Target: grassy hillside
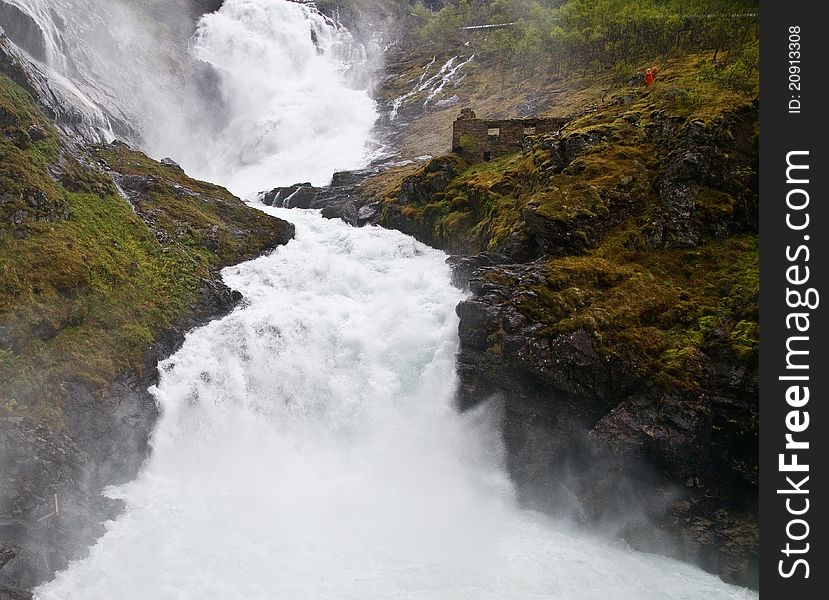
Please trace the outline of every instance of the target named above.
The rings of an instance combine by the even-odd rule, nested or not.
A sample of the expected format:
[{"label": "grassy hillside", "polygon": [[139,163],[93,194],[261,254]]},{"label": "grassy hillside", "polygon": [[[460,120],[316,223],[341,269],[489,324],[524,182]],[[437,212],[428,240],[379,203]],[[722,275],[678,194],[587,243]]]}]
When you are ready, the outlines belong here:
[{"label": "grassy hillside", "polygon": [[[679,76],[703,80],[722,90],[743,94],[757,87],[759,61],[757,34],[756,1],[701,0],[659,2],[652,0],[519,0],[503,1],[427,3],[431,6],[446,5],[434,12],[416,4],[408,13],[407,30],[390,52],[388,70],[396,75],[383,81],[377,93],[385,107],[416,87],[427,65],[436,60],[427,75],[431,76],[454,55],[460,62],[474,56],[427,106],[422,107],[430,90],[409,97],[400,113],[406,126],[396,145],[405,159],[448,152],[452,122],[462,106],[472,107],[480,117],[563,116],[578,112],[594,102],[603,101],[632,80],[641,81],[646,68],[656,67],[658,81]],[[461,27],[510,23],[506,28],[465,30]],[[693,104],[696,85],[684,86],[693,95],[685,100]],[[458,95],[457,104],[437,104]],[[700,95],[711,98],[711,88]]]}]

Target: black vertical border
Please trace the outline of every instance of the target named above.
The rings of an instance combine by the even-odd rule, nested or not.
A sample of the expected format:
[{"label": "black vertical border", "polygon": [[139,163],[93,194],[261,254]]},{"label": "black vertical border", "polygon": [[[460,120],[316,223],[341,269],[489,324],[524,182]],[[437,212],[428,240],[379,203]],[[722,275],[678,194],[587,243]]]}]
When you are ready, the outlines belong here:
[{"label": "black vertical border", "polygon": [[[829,24],[820,17],[825,2],[760,0],[761,89],[760,102],[760,248],[761,263],[760,310],[761,335],[760,366],[761,381],[760,408],[760,594],[768,600],[805,600],[829,598],[829,537],[826,533],[827,487],[826,459],[829,452],[829,414],[827,342],[829,335],[826,313],[829,308],[829,289],[826,285],[829,261],[824,239],[829,233],[827,139],[829,127],[826,80],[829,75]],[[808,451],[799,451],[799,462],[809,464],[809,473],[781,473],[778,466],[779,454],[785,452],[786,414],[793,409],[786,402],[786,391],[792,383],[778,379],[786,373],[786,340],[791,335],[809,335],[808,350],[810,403],[801,409],[809,412],[809,428],[795,438],[811,443]],[[788,331],[786,315],[802,309],[790,309],[786,301],[786,269],[793,263],[786,259],[787,245],[792,251],[802,244],[809,245],[810,262],[797,261],[810,268],[810,281],[802,288],[814,287],[821,295],[821,306],[809,311],[810,331],[806,334]],[[786,194],[795,187],[808,191],[810,227],[802,231],[792,231],[786,224],[787,209]],[[810,509],[803,517],[809,524],[809,537],[799,542],[787,539],[786,525],[795,517],[787,512],[785,501],[790,497],[796,510],[808,496]],[[791,185],[786,182],[787,152],[808,150],[808,185]],[[792,27],[800,27],[800,91],[789,88],[789,32]],[[786,475],[799,482],[807,474],[809,495],[781,495],[777,490],[788,487]],[[780,576],[780,560],[786,560],[782,570],[788,571],[798,556],[809,562],[809,578],[801,564],[792,578]],[[808,553],[787,557],[783,552],[788,542],[793,548],[809,546]],[[801,113],[790,114],[789,100],[801,100]],[[803,533],[803,524],[795,524],[791,530],[797,537]]]}]

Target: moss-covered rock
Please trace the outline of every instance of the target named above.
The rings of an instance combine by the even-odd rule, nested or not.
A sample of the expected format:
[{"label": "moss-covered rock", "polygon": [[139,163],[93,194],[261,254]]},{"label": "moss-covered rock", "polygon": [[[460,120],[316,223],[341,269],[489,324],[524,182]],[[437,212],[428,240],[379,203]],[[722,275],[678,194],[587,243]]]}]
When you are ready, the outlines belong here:
[{"label": "moss-covered rock", "polygon": [[[5,111],[15,116],[16,124],[8,125],[0,142],[0,196],[7,199],[0,207],[4,229],[0,231],[0,371],[4,375],[3,406],[14,404],[13,413],[42,417],[49,416],[55,424],[61,423],[61,391],[67,380],[78,380],[104,387],[122,372],[139,366],[145,349],[160,333],[193,310],[208,282],[214,282],[219,268],[252,257],[291,238],[293,226],[248,207],[221,187],[191,180],[181,170],[155,162],[121,144],[96,148],[88,156],[69,149],[23,91],[5,78],[0,96]],[[43,132],[41,141],[20,143],[21,135],[34,125]],[[116,193],[115,179],[128,199]]]}]

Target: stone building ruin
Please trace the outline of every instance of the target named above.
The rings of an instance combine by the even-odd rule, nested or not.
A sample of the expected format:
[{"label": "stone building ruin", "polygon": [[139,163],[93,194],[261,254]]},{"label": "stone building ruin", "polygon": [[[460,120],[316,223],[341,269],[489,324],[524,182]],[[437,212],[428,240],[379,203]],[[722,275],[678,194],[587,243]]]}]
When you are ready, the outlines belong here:
[{"label": "stone building ruin", "polygon": [[557,132],[568,120],[564,118],[534,118],[489,120],[477,118],[475,112],[469,108],[464,108],[453,125],[452,151],[461,154],[471,160],[482,160],[487,161],[493,158],[522,151],[527,137],[538,134]]}]

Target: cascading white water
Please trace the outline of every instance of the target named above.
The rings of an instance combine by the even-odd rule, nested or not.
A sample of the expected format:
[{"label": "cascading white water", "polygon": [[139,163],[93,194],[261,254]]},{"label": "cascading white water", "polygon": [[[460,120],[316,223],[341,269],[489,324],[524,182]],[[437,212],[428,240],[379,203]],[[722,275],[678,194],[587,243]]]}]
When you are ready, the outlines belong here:
[{"label": "cascading white water", "polygon": [[377,109],[366,88],[367,53],[349,32],[308,5],[287,0],[226,0],[219,11],[194,22],[190,1],[148,0],[1,0],[17,7],[32,19],[44,36],[45,57],[31,57],[88,123],[71,129],[93,140],[112,140],[112,124],[138,132],[134,141],[155,158],[172,157],[192,176],[222,184],[243,197],[278,186],[307,181],[319,185],[326,185],[335,171],[359,168],[369,160],[369,145]]},{"label": "cascading white water", "polygon": [[[87,77],[90,69],[82,68],[94,62],[92,53],[88,52],[80,37],[74,38],[70,32],[89,31],[100,27],[102,23],[90,0],[1,0],[6,4],[16,8],[30,19],[35,29],[26,36],[32,47],[22,48],[21,58],[29,52],[33,70],[44,75],[49,81],[50,93],[55,95],[53,108],[59,113],[72,114],[71,124],[67,129],[88,141],[110,141],[116,137],[112,129],[112,119],[120,119],[123,124],[127,121],[115,106],[106,106],[100,102],[105,96],[104,92],[89,84]],[[72,39],[76,44],[66,43],[66,38]],[[8,24],[0,23],[5,28]]]},{"label": "cascading white water", "polygon": [[422,92],[427,93],[427,97],[423,102],[424,108],[443,92],[446,85],[456,80],[457,73],[475,58],[474,54],[468,58],[462,59],[458,56],[454,56],[441,66],[437,73],[427,78],[431,68],[435,63],[437,57],[433,58],[430,63],[423,67],[423,72],[414,87],[408,92],[397,98],[393,101],[392,108],[389,114],[389,119],[393,121],[399,117],[400,110],[409,100]]},{"label": "cascading white water", "polygon": [[347,72],[366,62],[365,52],[348,33],[308,6],[282,0],[227,0],[219,12],[203,17],[192,50],[197,58],[211,65],[219,74],[222,95],[229,120],[221,129],[218,140],[199,150],[196,157],[188,142],[170,149],[205,178],[223,183],[244,195],[276,186],[306,181],[319,185],[328,184],[334,171],[358,168],[366,162],[368,142],[377,116],[375,106],[367,91],[349,88]]},{"label": "cascading white water", "polygon": [[237,598],[248,600],[401,599],[485,600],[696,599],[754,598],[755,594],[729,586],[693,566],[612,546],[518,507],[503,467],[497,428],[485,409],[459,416],[452,407],[457,320],[453,309],[462,295],[452,286],[444,255],[399,233],[372,227],[358,229],[305,212],[267,209],[297,224],[297,239],[272,254],[225,271],[226,282],[245,293],[246,306],[190,334],[178,354],[160,364],[161,380],[155,392],[163,412],[153,437],[153,454],[137,480],[110,493],[126,500],[128,511],[114,523],[88,556],[36,591],[39,600],[195,600]]}]

